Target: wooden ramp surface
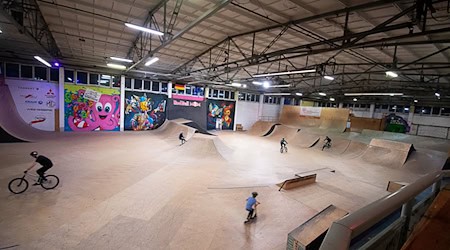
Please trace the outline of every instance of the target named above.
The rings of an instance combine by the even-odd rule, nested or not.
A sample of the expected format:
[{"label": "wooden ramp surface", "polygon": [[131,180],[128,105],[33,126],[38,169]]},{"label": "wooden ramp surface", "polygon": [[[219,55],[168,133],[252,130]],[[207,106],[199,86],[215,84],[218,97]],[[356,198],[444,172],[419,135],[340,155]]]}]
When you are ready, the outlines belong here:
[{"label": "wooden ramp surface", "polygon": [[444,250],[450,249],[450,235],[449,231],[450,225],[450,185],[447,185],[438,195],[422,218],[420,222],[416,225],[414,230],[407,241],[401,249],[404,250],[419,250],[423,249]]},{"label": "wooden ramp surface", "polygon": [[319,237],[323,237],[326,232],[333,222],[344,216],[349,213],[333,205],[329,205],[328,207],[321,211],[313,217],[288,234],[288,244],[287,249],[315,249],[313,245],[320,244],[320,242],[315,242]]}]

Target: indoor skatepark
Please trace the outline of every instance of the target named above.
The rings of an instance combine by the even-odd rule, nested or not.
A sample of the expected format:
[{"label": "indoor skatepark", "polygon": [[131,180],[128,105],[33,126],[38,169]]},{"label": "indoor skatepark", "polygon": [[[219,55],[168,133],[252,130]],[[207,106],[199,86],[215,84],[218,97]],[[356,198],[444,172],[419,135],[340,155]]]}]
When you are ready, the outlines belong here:
[{"label": "indoor skatepark", "polygon": [[[440,0],[410,1],[200,0],[133,1],[129,0],[74,1],[13,0],[0,2],[0,220],[0,249],[343,249],[448,249],[450,238],[448,232],[450,148],[450,77],[449,2]],[[46,173],[59,177],[55,188],[46,180],[34,186],[34,177],[23,172],[36,160],[29,155],[33,150],[49,158],[55,165]],[[258,193],[253,219],[247,218],[246,204],[253,191]],[[287,139],[287,151],[280,150],[281,138]],[[181,132],[186,141],[183,145],[179,139]],[[325,141],[329,137],[332,143],[327,148]],[[13,190],[25,190],[17,195]],[[34,174],[39,166],[28,172]]]}]

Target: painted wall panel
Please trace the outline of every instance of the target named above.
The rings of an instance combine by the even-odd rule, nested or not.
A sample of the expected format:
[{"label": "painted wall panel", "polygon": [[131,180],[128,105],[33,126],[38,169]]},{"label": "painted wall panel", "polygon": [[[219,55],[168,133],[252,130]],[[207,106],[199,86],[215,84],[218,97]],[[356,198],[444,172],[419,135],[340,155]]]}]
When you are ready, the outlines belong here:
[{"label": "painted wall panel", "polygon": [[43,82],[39,81],[8,79],[6,79],[6,83],[9,87],[12,96],[18,112],[24,121],[37,129],[48,131],[55,131],[55,110],[59,108],[58,101],[58,85],[53,83]]},{"label": "painted wall panel", "polygon": [[163,124],[166,119],[166,110],[167,96],[165,95],[156,94],[132,91],[125,91],[124,124],[124,130],[133,130],[137,131],[142,130],[151,130],[155,129],[159,127]]},{"label": "painted wall panel", "polygon": [[248,130],[259,118],[258,114],[259,104],[258,102],[247,102],[241,101],[237,103],[236,108],[236,123],[238,124],[242,124],[244,130]]},{"label": "painted wall panel", "polygon": [[217,124],[217,119],[221,119],[222,123],[222,130],[233,130],[234,126],[235,118],[235,107],[236,105],[234,101],[229,101],[209,99],[207,102],[208,106],[207,115],[207,129],[215,129]]},{"label": "painted wall panel", "polygon": [[180,104],[185,102],[181,100],[172,99],[168,99],[167,106],[167,118],[170,120],[181,118],[188,119],[186,120],[191,120],[199,125],[201,128],[206,129],[206,122],[207,106],[205,101],[199,102],[194,102],[197,104],[194,106],[184,106]]}]

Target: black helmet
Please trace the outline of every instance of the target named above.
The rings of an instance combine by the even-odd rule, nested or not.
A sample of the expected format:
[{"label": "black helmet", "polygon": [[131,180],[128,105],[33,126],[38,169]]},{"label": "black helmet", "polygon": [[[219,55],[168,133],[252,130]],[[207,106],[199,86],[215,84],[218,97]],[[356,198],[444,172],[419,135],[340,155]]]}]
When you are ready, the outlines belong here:
[{"label": "black helmet", "polygon": [[259,194],[256,192],[252,192],[252,196],[255,197]]},{"label": "black helmet", "polygon": [[32,151],[30,154],[30,156],[36,157],[38,154],[38,152],[36,151]]}]

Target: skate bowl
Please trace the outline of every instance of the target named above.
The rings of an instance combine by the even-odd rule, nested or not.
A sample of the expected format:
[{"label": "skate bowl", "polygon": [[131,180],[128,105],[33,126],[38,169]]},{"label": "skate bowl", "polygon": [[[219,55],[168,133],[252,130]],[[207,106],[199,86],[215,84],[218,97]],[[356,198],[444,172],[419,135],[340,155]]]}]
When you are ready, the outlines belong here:
[{"label": "skate bowl", "polygon": [[292,138],[297,134],[300,129],[284,125],[275,125],[275,127],[271,133],[265,136],[268,138],[272,139],[281,140],[281,138],[285,138],[288,140]]},{"label": "skate bowl", "polygon": [[234,151],[226,145],[220,138],[213,136],[206,135],[200,134],[195,134],[187,140],[186,143],[176,148],[176,155],[182,156],[179,158],[181,159],[185,158],[190,159],[194,154],[202,159],[211,160],[218,159],[222,161],[229,158]]},{"label": "skate bowl", "polygon": [[13,98],[7,85],[0,86],[0,136],[0,142],[32,142],[40,140],[45,139],[51,136],[54,132],[45,131],[34,128],[30,125],[25,122],[21,117],[16,108]]},{"label": "skate bowl", "polygon": [[399,168],[403,166],[413,151],[415,151],[414,146],[411,144],[406,143],[374,138],[376,139],[372,139],[368,147],[360,157],[362,161],[379,165],[392,168]]},{"label": "skate bowl", "polygon": [[318,135],[309,133],[304,131],[305,130],[300,130],[299,132],[295,134],[296,135],[287,142],[290,144],[290,145],[302,148],[308,148],[312,147],[318,143],[320,139],[320,136]]},{"label": "skate bowl", "polygon": [[273,131],[274,128],[277,123],[270,122],[264,121],[258,121],[253,124],[253,125],[247,132],[248,134],[256,136],[265,136]]}]

